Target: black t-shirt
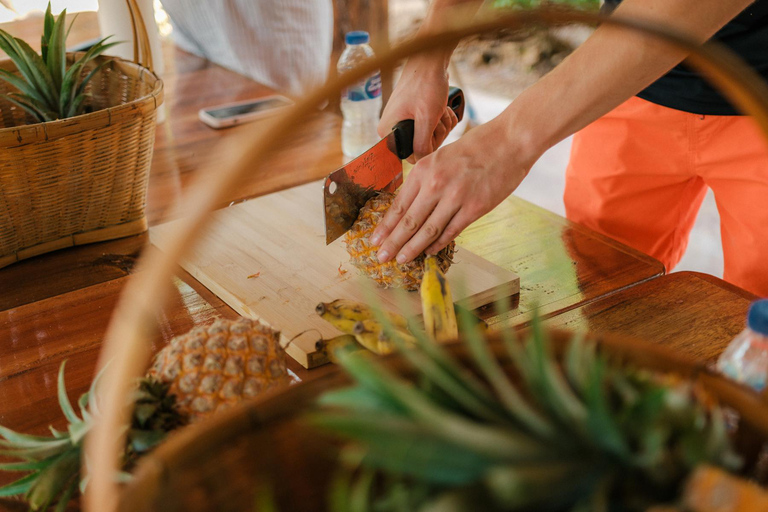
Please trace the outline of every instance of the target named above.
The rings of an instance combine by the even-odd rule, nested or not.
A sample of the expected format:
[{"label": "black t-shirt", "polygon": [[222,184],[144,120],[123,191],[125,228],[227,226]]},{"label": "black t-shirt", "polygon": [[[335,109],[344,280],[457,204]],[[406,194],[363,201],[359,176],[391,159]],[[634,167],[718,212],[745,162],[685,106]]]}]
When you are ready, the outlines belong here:
[{"label": "black t-shirt", "polygon": [[[724,97],[711,86],[695,71],[682,64],[677,66],[647,88],[639,93],[639,97],[657,104],[679,110],[706,115],[740,115]],[[757,0],[714,35],[713,39],[727,46],[743,59],[768,82],[768,0]],[[622,0],[606,0],[606,7],[615,7]]]}]

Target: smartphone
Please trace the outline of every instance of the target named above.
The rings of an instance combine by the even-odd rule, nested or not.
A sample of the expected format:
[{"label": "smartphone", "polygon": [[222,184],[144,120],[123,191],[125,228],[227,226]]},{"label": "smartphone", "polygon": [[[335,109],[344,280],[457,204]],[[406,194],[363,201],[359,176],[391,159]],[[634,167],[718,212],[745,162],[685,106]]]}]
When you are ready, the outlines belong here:
[{"label": "smartphone", "polygon": [[294,102],[288,98],[280,95],[274,95],[251,100],[249,100],[201,109],[198,114],[201,121],[211,127],[217,129],[232,126],[251,121],[272,115],[280,111],[280,109],[293,105]]}]

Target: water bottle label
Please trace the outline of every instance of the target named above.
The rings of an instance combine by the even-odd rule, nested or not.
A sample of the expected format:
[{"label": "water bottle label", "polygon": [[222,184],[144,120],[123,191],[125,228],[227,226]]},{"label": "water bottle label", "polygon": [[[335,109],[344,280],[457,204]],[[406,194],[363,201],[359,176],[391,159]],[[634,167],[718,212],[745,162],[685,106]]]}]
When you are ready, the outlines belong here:
[{"label": "water bottle label", "polygon": [[349,101],[362,101],[375,98],[381,96],[381,77],[379,73],[377,73],[369,78],[364,82],[360,82],[346,89],[344,94]]}]

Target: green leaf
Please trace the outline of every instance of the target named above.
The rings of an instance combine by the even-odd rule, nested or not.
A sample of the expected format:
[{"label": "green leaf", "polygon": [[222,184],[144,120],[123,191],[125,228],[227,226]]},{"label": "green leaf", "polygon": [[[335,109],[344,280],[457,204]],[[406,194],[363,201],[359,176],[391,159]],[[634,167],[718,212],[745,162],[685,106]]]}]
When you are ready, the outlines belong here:
[{"label": "green leaf", "polygon": [[53,512],[66,512],[67,505],[74,495],[78,488],[78,480],[76,476],[69,485],[66,490],[59,499],[56,508]]},{"label": "green leaf", "polygon": [[41,57],[23,40],[15,38],[17,44],[28,65],[33,80],[31,81],[40,92],[48,101],[46,102],[53,107],[57,105],[60,91],[55,85],[47,68]]},{"label": "green leaf", "polygon": [[38,447],[47,445],[53,440],[50,437],[36,436],[29,435],[16,432],[6,427],[0,426],[0,435],[10,443],[1,443],[2,445],[22,448],[29,447]]},{"label": "green leaf", "polygon": [[31,97],[13,93],[6,95],[2,95],[8,100],[24,109],[42,122],[54,120],[59,118],[58,113],[50,110],[46,104],[37,101]]},{"label": "green leaf", "polygon": [[49,1],[44,17],[44,31],[41,37],[41,55],[43,60],[47,62],[47,54],[49,43],[55,22],[55,19],[51,11],[51,5]]},{"label": "green leaf", "polygon": [[37,510],[49,504],[64,491],[67,486],[72,480],[77,478],[80,468],[80,449],[68,451],[62,454],[51,464],[37,475],[38,476],[27,494],[27,499],[32,510]]},{"label": "green leaf", "polygon": [[22,478],[4,486],[0,487],[0,497],[6,497],[20,495],[27,493],[37,477],[39,473],[32,473]]},{"label": "green leaf", "polygon": [[352,487],[349,499],[349,508],[350,512],[366,512],[369,508],[369,503],[374,490],[372,490],[376,474],[374,471],[363,469]]},{"label": "green leaf", "polygon": [[423,480],[442,485],[458,485],[473,482],[482,476],[492,465],[500,462],[504,458],[487,456],[437,437],[427,428],[403,419],[387,418],[365,415],[328,413],[313,415],[310,419],[311,424],[345,436],[362,443],[364,447],[362,465],[397,474],[407,475]]},{"label": "green leaf", "polygon": [[0,464],[0,471],[14,472],[23,471],[36,471],[44,469],[50,462],[46,460],[40,461],[29,461],[12,463],[8,463]]},{"label": "green leaf", "polygon": [[399,415],[405,414],[406,410],[396,402],[389,400],[384,396],[371,392],[365,388],[360,386],[355,386],[336,390],[332,390],[323,394],[318,401],[318,404],[325,407],[336,407],[353,411],[364,411],[372,413],[385,413]]},{"label": "green leaf", "polygon": [[53,27],[49,40],[49,46],[45,63],[53,83],[53,87],[59,92],[62,88],[62,81],[65,74],[66,64],[65,28],[66,18],[66,8],[60,14]]},{"label": "green leaf", "polygon": [[21,94],[32,98],[41,103],[45,103],[45,99],[39,94],[39,92],[26,81],[12,73],[0,69],[0,79],[4,80],[19,90]]},{"label": "green leaf", "polygon": [[[461,324],[468,326],[463,333],[463,337],[473,359],[493,388],[509,414],[530,432],[543,439],[554,439],[555,431],[551,423],[530,405],[518,392],[505,373],[498,361],[490,351],[484,338],[477,328],[472,326],[469,318],[465,318]],[[472,314],[463,309],[459,311],[460,316],[468,317]]]},{"label": "green leaf", "polygon": [[587,424],[591,434],[590,438],[602,449],[623,459],[629,458],[629,448],[626,444],[623,434],[611,416],[608,402],[604,388],[604,379],[607,363],[601,358],[596,361],[594,369],[589,378],[587,390],[586,401],[589,412]]},{"label": "green leaf", "polygon": [[68,439],[52,440],[42,446],[19,448],[12,448],[0,449],[0,455],[19,459],[30,460],[41,460],[52,456],[56,456],[65,451],[70,449],[72,445]]},{"label": "green leaf", "polygon": [[435,434],[460,445],[488,456],[501,456],[516,460],[537,459],[549,451],[548,447],[531,437],[525,434],[478,423],[462,416],[454,414],[434,404],[432,400],[408,383],[395,376],[369,357],[362,356],[358,353],[340,355],[340,363],[358,382],[400,404],[421,424],[428,425]]},{"label": "green leaf", "polygon": [[59,404],[64,415],[70,424],[81,423],[82,421],[76,414],[68,397],[65,382],[64,376],[66,361],[65,359],[61,364],[58,374],[57,387],[57,392]]}]

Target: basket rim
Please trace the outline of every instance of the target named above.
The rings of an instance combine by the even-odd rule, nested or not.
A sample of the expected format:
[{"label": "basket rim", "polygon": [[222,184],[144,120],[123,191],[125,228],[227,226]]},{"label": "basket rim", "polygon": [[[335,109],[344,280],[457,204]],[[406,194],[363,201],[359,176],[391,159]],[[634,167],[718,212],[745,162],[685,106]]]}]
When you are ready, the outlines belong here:
[{"label": "basket rim", "polygon": [[[0,128],[0,148],[15,147],[62,137],[82,132],[87,129],[94,129],[106,127],[125,117],[133,117],[148,111],[154,111],[163,103],[164,95],[164,84],[162,79],[151,70],[134,62],[117,57],[105,55],[95,58],[95,62],[113,61],[112,67],[118,66],[141,81],[147,79],[152,86],[151,92],[127,103],[64,119],[52,121]],[[1,59],[0,68],[12,68],[16,67],[11,59]],[[75,57],[83,54],[83,52],[67,52],[67,57]],[[87,128],[81,125],[87,120]]]}]

